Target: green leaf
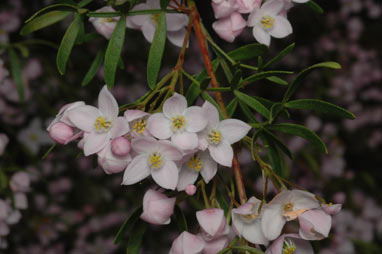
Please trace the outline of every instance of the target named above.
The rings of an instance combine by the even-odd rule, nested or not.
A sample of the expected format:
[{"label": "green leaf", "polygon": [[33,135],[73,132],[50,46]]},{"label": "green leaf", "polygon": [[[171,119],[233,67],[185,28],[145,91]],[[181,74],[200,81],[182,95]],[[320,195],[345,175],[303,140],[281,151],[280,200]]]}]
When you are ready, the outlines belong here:
[{"label": "green leaf", "polygon": [[48,157],[49,154],[53,151],[57,144],[58,143],[54,143],[54,145],[53,143],[44,155],[43,155],[41,159],[44,160]]},{"label": "green leaf", "polygon": [[234,98],[227,106],[226,108],[228,116],[231,117],[232,117],[237,107],[238,103],[238,99],[236,98]]},{"label": "green leaf", "polygon": [[284,80],[276,76],[270,76],[272,77],[267,77],[266,79],[274,83],[281,85],[289,85],[287,84],[289,83]]},{"label": "green leaf", "polygon": [[246,251],[250,253],[260,254],[264,254],[264,252],[258,249],[252,247],[246,246],[232,246],[231,249],[235,250],[239,250]]},{"label": "green leaf", "polygon": [[276,174],[281,176],[282,168],[283,167],[282,158],[280,153],[276,145],[266,132],[262,132],[260,135],[260,137],[263,142],[267,152],[267,156],[273,169]]},{"label": "green leaf", "polygon": [[264,45],[255,43],[257,44],[249,44],[228,52],[228,56],[229,56],[235,60],[238,61],[242,61],[254,58],[267,52],[268,48]]},{"label": "green leaf", "polygon": [[187,221],[185,216],[183,212],[179,206],[177,205],[176,204],[174,211],[174,215],[180,232],[187,231],[188,231]]},{"label": "green leaf", "polygon": [[114,239],[114,244],[117,244],[121,239],[126,231],[128,232],[132,230],[132,229],[142,212],[142,206],[138,208],[137,208],[124,223],[120,228]]},{"label": "green leaf", "polygon": [[267,136],[276,146],[280,148],[280,150],[284,152],[290,159],[293,159],[293,155],[292,153],[286,145],[274,134],[268,130],[266,129],[263,130],[266,132]]},{"label": "green leaf", "polygon": [[300,125],[288,123],[281,123],[279,124],[274,124],[267,126],[268,129],[285,133],[302,137],[306,139],[316,145],[322,151],[327,154],[327,148],[325,144],[320,138],[317,134],[305,127]]},{"label": "green leaf", "polygon": [[88,85],[90,82],[95,76],[101,65],[104,58],[105,51],[106,50],[102,49],[100,50],[99,50],[88,71],[85,75],[83,80],[82,81],[81,85],[84,86]]},{"label": "green leaf", "polygon": [[258,123],[257,119],[254,116],[254,115],[245,103],[240,101],[239,99],[239,105],[242,110],[242,111],[246,117],[251,121],[249,122]]},{"label": "green leaf", "polygon": [[83,0],[81,1],[76,5],[81,8],[87,5],[93,1],[94,0]]},{"label": "green leaf", "polygon": [[30,22],[23,26],[23,27],[20,32],[20,35],[26,35],[56,23],[62,20],[71,14],[71,12],[69,11],[53,11],[46,13],[36,18]]},{"label": "green leaf", "polygon": [[279,114],[284,108],[283,104],[281,103],[276,103],[272,105],[270,112],[270,117],[269,122],[271,123],[276,119]]},{"label": "green leaf", "polygon": [[21,68],[19,58],[13,48],[9,48],[8,50],[8,54],[10,62],[11,70],[12,77],[15,83],[16,87],[20,99],[23,103],[24,99],[24,84],[23,82]]},{"label": "green leaf", "polygon": [[77,11],[78,7],[74,5],[68,4],[55,4],[48,6],[41,9],[35,13],[29,18],[24,22],[27,23],[28,23],[34,19],[39,15],[42,13],[52,9],[56,10],[67,11]]},{"label": "green leaf", "polygon": [[324,62],[322,63],[316,64],[305,69],[299,73],[297,75],[288,87],[283,99],[283,102],[287,102],[291,97],[297,89],[302,81],[309,73],[318,68],[323,68],[340,69],[341,67],[338,63],[334,62]]},{"label": "green leaf", "polygon": [[14,47],[18,49],[22,56],[25,58],[29,56],[29,49],[21,43],[17,43],[13,45],[15,46]]},{"label": "green leaf", "polygon": [[128,241],[127,252],[129,254],[139,254],[139,250],[141,246],[144,234],[147,228],[147,223],[141,220],[134,226],[133,232],[130,236]]},{"label": "green leaf", "polygon": [[293,50],[295,46],[295,43],[293,43],[291,44],[285,48],[276,56],[266,63],[263,67],[263,69],[265,69],[274,63],[279,61],[283,58]]},{"label": "green leaf", "polygon": [[160,6],[162,10],[165,10],[169,4],[170,2],[170,0],[160,0]]},{"label": "green leaf", "polygon": [[105,55],[104,66],[104,71],[105,81],[109,88],[113,87],[115,82],[115,77],[118,64],[122,50],[125,39],[126,27],[126,17],[123,13],[118,21],[109,41],[106,51]]},{"label": "green leaf", "polygon": [[298,99],[300,100],[296,100],[290,101],[284,104],[285,107],[295,109],[302,109],[311,110],[315,111],[329,114],[346,118],[350,119],[354,119],[356,118],[354,114],[347,110],[334,104],[332,104],[328,102],[316,99]]},{"label": "green leaf", "polygon": [[81,27],[83,21],[80,15],[76,13],[73,21],[65,33],[58,50],[56,61],[58,70],[59,70],[60,74],[64,74],[66,70],[66,65],[77,37]]},{"label": "green leaf", "polygon": [[306,3],[306,5],[307,5],[313,10],[319,14],[323,14],[324,12],[324,11],[321,7],[321,6],[317,4],[317,3],[312,0]]},{"label": "green leaf", "polygon": [[293,74],[293,72],[287,71],[266,71],[258,73],[257,73],[250,76],[244,79],[244,80],[242,81],[247,83],[246,85],[250,84],[262,79],[274,76],[275,75],[280,75]]},{"label": "green leaf", "polygon": [[247,95],[243,93],[236,90],[235,89],[234,94],[239,100],[247,105],[253,109],[258,112],[262,115],[267,119],[269,119],[270,115],[270,113],[268,109],[261,103],[255,98]]},{"label": "green leaf", "polygon": [[3,169],[0,168],[0,188],[3,190],[7,189],[8,185],[8,178],[6,174],[4,173]]},{"label": "green leaf", "polygon": [[151,90],[155,88],[158,76],[165,47],[167,30],[166,25],[166,12],[161,12],[157,18],[157,25],[152,44],[150,48],[147,66],[147,82]]}]

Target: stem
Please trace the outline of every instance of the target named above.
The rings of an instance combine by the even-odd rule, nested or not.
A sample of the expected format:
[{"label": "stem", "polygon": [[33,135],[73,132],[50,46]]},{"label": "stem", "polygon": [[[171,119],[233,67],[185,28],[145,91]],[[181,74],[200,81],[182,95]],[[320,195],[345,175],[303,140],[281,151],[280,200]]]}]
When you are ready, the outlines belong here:
[{"label": "stem", "polygon": [[199,185],[200,185],[203,197],[203,198],[205,205],[206,208],[210,208],[210,205],[209,200],[207,196],[207,194],[205,188],[205,184],[203,180],[203,179],[199,181],[198,184]]}]

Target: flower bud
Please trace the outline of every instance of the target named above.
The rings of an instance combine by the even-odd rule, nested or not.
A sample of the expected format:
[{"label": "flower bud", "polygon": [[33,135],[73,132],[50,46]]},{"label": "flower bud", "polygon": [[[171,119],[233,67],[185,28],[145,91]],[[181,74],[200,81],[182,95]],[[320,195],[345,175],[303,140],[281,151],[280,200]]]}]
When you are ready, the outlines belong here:
[{"label": "flower bud", "polygon": [[61,122],[58,122],[51,126],[49,133],[51,139],[60,144],[65,144],[73,137],[74,133],[74,131],[72,127],[66,124]]},{"label": "flower bud", "polygon": [[169,254],[200,254],[203,249],[205,245],[204,241],[197,236],[189,233],[185,231],[179,235],[173,242],[172,246],[169,252]]},{"label": "flower bud", "polygon": [[214,22],[212,26],[216,33],[223,39],[229,42],[233,42],[236,37],[241,33],[246,26],[246,22],[240,14],[236,12],[234,12],[230,16],[226,17]]},{"label": "flower bud", "polygon": [[194,195],[197,189],[195,185],[191,184],[190,184],[186,186],[185,191],[187,194],[187,195],[192,196]]},{"label": "flower bud", "polygon": [[171,220],[170,218],[173,213],[175,204],[176,198],[168,198],[166,195],[154,190],[150,189],[145,193],[143,200],[143,212],[140,217],[143,220],[147,222],[152,224],[157,225],[169,224]]},{"label": "flower bud", "polygon": [[118,138],[114,138],[111,143],[111,149],[113,154],[117,156],[125,156],[129,154],[131,147],[130,142],[127,138],[123,137],[116,137]]},{"label": "flower bud", "polygon": [[223,0],[213,0],[211,3],[215,16],[216,19],[224,18],[227,17],[234,12],[237,8],[236,3],[235,5],[235,0],[227,0],[229,1]]}]

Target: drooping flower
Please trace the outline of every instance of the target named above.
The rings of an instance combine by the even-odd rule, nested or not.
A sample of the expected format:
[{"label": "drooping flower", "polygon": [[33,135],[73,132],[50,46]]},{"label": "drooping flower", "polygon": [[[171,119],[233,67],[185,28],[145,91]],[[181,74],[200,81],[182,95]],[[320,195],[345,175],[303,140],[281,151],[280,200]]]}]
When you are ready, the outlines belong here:
[{"label": "drooping flower", "polygon": [[[114,17],[104,18],[93,17],[89,18],[89,20],[93,25],[97,32],[102,35],[107,39],[110,39],[111,36],[120,17]],[[98,12],[116,12],[113,8],[109,6],[105,6],[95,11]]]},{"label": "drooping flower", "polygon": [[224,215],[224,211],[222,209],[216,208],[209,208],[199,211],[196,212],[196,217],[200,226],[201,225],[203,238],[207,240],[211,240],[219,237],[223,235],[227,235],[229,232],[229,228],[226,222],[226,219]]},{"label": "drooping flower", "polygon": [[166,189],[175,189],[178,181],[178,169],[174,161],[182,160],[182,152],[170,142],[166,140],[157,140],[151,137],[141,137],[132,140],[132,149],[138,154],[127,167],[124,174],[122,185],[129,185],[134,184],[142,180],[151,174],[155,182],[160,186]]},{"label": "drooping flower", "polygon": [[327,237],[331,228],[332,221],[332,217],[322,210],[320,209],[314,209],[305,212],[298,216],[299,223],[300,227],[299,234],[302,239],[309,240],[321,240]]},{"label": "drooping flower", "polygon": [[124,135],[129,131],[129,127],[124,117],[118,117],[119,108],[116,101],[112,94],[110,93],[105,85],[101,91],[98,98],[98,108],[93,106],[85,105],[72,109],[67,112],[70,121],[79,129],[85,132],[84,139],[84,154],[87,156],[98,152],[104,148],[109,143],[111,139]]},{"label": "drooping flower", "polygon": [[223,39],[229,42],[233,42],[236,37],[241,34],[241,33],[246,26],[246,22],[241,15],[237,12],[233,12],[230,16],[220,19],[216,21],[212,24],[212,26],[216,33]]},{"label": "drooping flower", "polygon": [[253,11],[248,18],[247,25],[253,28],[253,35],[257,41],[268,46],[270,45],[271,36],[277,38],[282,38],[287,36],[292,33],[293,29],[290,23],[286,18],[279,14],[282,10],[284,6],[283,0],[270,0],[263,4],[261,8],[255,9]]},{"label": "drooping flower", "polygon": [[273,240],[277,238],[280,234],[282,229],[286,222],[296,219],[300,215],[307,211],[313,209],[318,208],[321,206],[313,194],[305,191],[297,190],[284,190],[276,196],[267,204],[263,206],[261,226],[265,236],[269,240]]},{"label": "drooping flower", "polygon": [[299,235],[295,234],[286,234],[282,235],[273,242],[271,246],[268,247],[265,253],[266,254],[313,254],[314,252],[312,247],[309,242],[300,238]]},{"label": "drooping flower", "polygon": [[140,217],[140,218],[149,223],[156,225],[160,225],[169,224],[171,221],[171,217],[173,213],[176,199],[175,197],[169,198],[164,194],[154,190],[150,189],[146,191],[143,200],[143,212]]},{"label": "drooping flower", "polygon": [[197,236],[189,233],[186,231],[184,231],[173,241],[172,246],[169,252],[169,254],[198,254],[202,253],[202,251],[205,245],[204,241]]},{"label": "drooping flower", "polygon": [[148,132],[147,127],[147,120],[150,115],[150,114],[140,110],[129,110],[125,111],[124,116],[128,122],[129,124],[130,129],[130,133],[133,138],[141,136],[153,136]]},{"label": "drooping flower", "polygon": [[242,237],[248,241],[254,244],[268,244],[268,241],[264,235],[261,226],[262,214],[258,211],[261,201],[254,197],[251,197],[246,204],[242,205],[238,208],[232,209],[232,226],[235,233],[240,237]]},{"label": "drooping flower", "polygon": [[226,119],[222,121],[219,120],[219,115],[217,109],[210,103],[207,100],[202,107],[206,112],[208,116],[208,122],[207,126],[203,131],[198,134],[199,138],[199,148],[203,150],[208,149],[211,156],[217,163],[224,166],[231,167],[233,158],[233,150],[231,144],[235,143],[244,137],[248,133],[251,128],[249,125],[240,120],[234,119]]},{"label": "drooping flower", "polygon": [[[170,42],[179,47],[183,46],[183,41],[186,34],[186,27],[188,23],[188,16],[184,14],[170,13],[166,14],[167,33],[167,37],[170,41]],[[154,36],[156,27],[158,23],[159,15],[161,14],[154,14],[152,15],[141,15],[131,16],[127,18],[127,26],[134,29],[141,29],[142,33],[148,42],[152,43]],[[133,11],[137,10],[141,10],[160,9],[160,5],[159,1],[155,0],[147,0],[146,3],[139,4],[133,7]]]},{"label": "drooping flower", "polygon": [[338,214],[341,210],[342,208],[342,204],[334,204],[331,203],[327,204],[323,204],[321,205],[323,210],[328,214],[330,215],[334,215]]},{"label": "drooping flower", "polygon": [[147,123],[147,127],[150,133],[155,137],[159,139],[166,139],[171,138],[172,143],[185,150],[189,150],[197,148],[198,144],[198,137],[196,133],[204,129],[207,124],[207,117],[204,110],[200,107],[196,106],[187,107],[187,102],[184,96],[176,93],[164,102],[163,109],[163,113],[156,113],[150,116]]},{"label": "drooping flower", "polygon": [[81,106],[83,106],[86,104],[82,101],[78,101],[76,102],[70,103],[63,106],[59,111],[55,118],[49,125],[47,128],[47,132],[48,130],[49,132],[53,125],[59,122],[62,122],[69,126],[74,127],[74,124],[69,120],[68,113],[69,111]]}]

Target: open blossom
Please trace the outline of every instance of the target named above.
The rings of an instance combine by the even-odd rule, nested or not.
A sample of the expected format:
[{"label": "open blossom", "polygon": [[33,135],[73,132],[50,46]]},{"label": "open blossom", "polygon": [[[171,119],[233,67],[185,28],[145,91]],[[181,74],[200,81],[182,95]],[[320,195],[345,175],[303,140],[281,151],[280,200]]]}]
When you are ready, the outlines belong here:
[{"label": "open blossom", "polygon": [[233,153],[232,144],[240,140],[248,133],[251,128],[248,124],[240,120],[234,119],[226,119],[222,121],[219,120],[219,115],[217,109],[210,103],[207,100],[202,107],[206,112],[208,116],[208,122],[207,127],[199,134],[199,148],[203,150],[208,149],[211,156],[217,163],[228,167],[232,167]]},{"label": "open blossom", "polygon": [[271,36],[277,38],[282,38],[292,33],[293,29],[290,23],[286,18],[279,14],[282,10],[284,6],[283,0],[269,0],[261,6],[261,8],[256,9],[252,12],[248,18],[247,25],[253,28],[253,35],[257,41],[268,46],[270,45]]},{"label": "open blossom", "polygon": [[267,204],[263,206],[261,226],[265,236],[269,240],[273,240],[277,238],[280,234],[282,229],[287,221],[295,220],[300,215],[307,211],[312,209],[319,208],[320,206],[319,202],[316,200],[314,195],[308,192],[299,190],[284,190],[275,197]]},{"label": "open blossom", "polygon": [[124,114],[124,116],[128,122],[130,129],[130,133],[133,138],[141,136],[151,136],[147,129],[147,120],[150,115],[149,113],[139,110],[126,110]]},{"label": "open blossom", "polygon": [[313,254],[314,252],[312,247],[309,242],[300,238],[299,235],[295,234],[286,234],[282,235],[273,242],[271,246],[268,247],[265,253],[266,254]]},{"label": "open blossom", "polygon": [[182,233],[173,241],[172,246],[169,252],[169,254],[197,254],[202,253],[202,251],[205,245],[204,241],[197,236],[187,232],[188,231],[185,231]]},{"label": "open blossom", "polygon": [[150,189],[146,191],[143,200],[143,212],[140,217],[142,219],[147,222],[156,225],[170,224],[171,220],[170,216],[171,217],[173,213],[176,199],[175,197],[169,198],[164,194],[154,190]]},{"label": "open blossom", "polygon": [[216,33],[223,39],[229,42],[233,42],[236,37],[241,34],[241,33],[246,26],[246,22],[240,14],[236,12],[234,12],[229,16],[218,20],[213,23],[212,26]]},{"label": "open blossom", "polygon": [[261,218],[262,214],[260,214],[258,210],[261,203],[261,201],[254,197],[251,197],[246,204],[240,206],[240,207],[232,209],[232,223],[234,232],[240,237],[242,237],[248,241],[254,244],[268,244],[268,241],[264,235],[261,226]]},{"label": "open blossom", "polygon": [[299,223],[300,227],[299,233],[301,238],[308,240],[321,240],[328,237],[332,222],[332,217],[324,211],[320,209],[314,209],[305,212],[298,216]]},{"label": "open blossom", "polygon": [[18,135],[18,140],[26,146],[33,154],[37,154],[41,145],[51,144],[53,142],[52,141],[46,131],[41,128],[41,120],[36,118],[29,124],[29,126],[28,127],[20,131]]},{"label": "open blossom", "polygon": [[[188,16],[184,14],[168,13],[166,14],[167,32],[167,37],[170,41],[170,42],[179,47],[183,45],[184,38],[186,34],[186,27],[188,23]],[[159,14],[155,14],[151,15],[141,15],[131,16],[127,18],[127,26],[134,29],[141,29],[142,33],[148,42],[152,43],[154,36],[157,23],[158,25]],[[157,0],[147,0],[146,3],[138,4],[132,9],[133,11],[140,10],[160,9],[160,2]]]},{"label": "open blossom", "polygon": [[207,124],[207,117],[204,110],[200,107],[196,106],[187,107],[187,102],[185,97],[177,93],[176,93],[164,102],[163,109],[163,113],[156,113],[150,116],[147,123],[147,127],[150,133],[155,137],[159,139],[166,139],[171,138],[172,143],[185,150],[189,150],[197,148],[198,144],[198,137],[196,133],[204,129]]},{"label": "open blossom", "polygon": [[124,173],[122,185],[129,185],[134,184],[142,180],[151,174],[155,182],[160,186],[166,189],[175,189],[178,181],[178,169],[174,161],[182,160],[182,152],[170,142],[166,140],[157,140],[151,137],[141,137],[132,140],[132,148],[138,154],[127,167]]},{"label": "open blossom", "polygon": [[124,117],[118,117],[119,108],[115,99],[111,93],[110,93],[105,85],[101,91],[98,98],[98,108],[87,105],[80,106],[67,112],[69,119],[76,127],[85,132],[84,139],[84,154],[87,156],[98,152],[104,148],[110,141],[110,139],[124,135],[129,131],[129,127]]},{"label": "open blossom", "polygon": [[110,174],[122,172],[127,166],[132,159],[130,154],[128,153],[125,155],[119,156],[112,152],[112,143],[114,140],[112,142],[107,144],[101,151],[97,153],[98,157],[98,163],[104,170],[106,174]]},{"label": "open blossom", "polygon": [[55,118],[49,125],[47,128],[47,131],[50,131],[51,128],[55,123],[62,122],[69,126],[74,127],[74,124],[69,120],[68,113],[69,111],[79,107],[82,106],[84,106],[86,104],[82,101],[79,101],[71,103],[65,105],[62,107],[61,108]]},{"label": "open blossom", "polygon": [[[96,31],[102,35],[107,39],[110,39],[111,36],[119,19],[119,17],[100,18],[94,17],[89,18],[89,20],[93,25],[95,27]],[[105,6],[97,10],[96,12],[116,12],[113,8],[109,6]]]}]

